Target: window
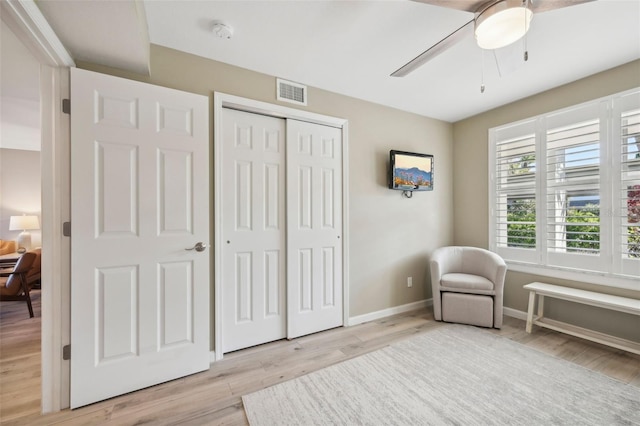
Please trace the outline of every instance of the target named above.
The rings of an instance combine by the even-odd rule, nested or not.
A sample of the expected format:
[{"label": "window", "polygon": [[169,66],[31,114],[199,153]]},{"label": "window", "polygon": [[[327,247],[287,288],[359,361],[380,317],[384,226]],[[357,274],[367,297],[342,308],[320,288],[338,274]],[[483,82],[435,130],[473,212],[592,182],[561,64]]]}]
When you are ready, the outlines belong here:
[{"label": "window", "polygon": [[622,99],[620,127],[621,138],[621,169],[620,206],[621,238],[622,266],[623,271],[634,271],[633,264],[640,261],[640,109],[636,106],[632,95],[628,95]]},{"label": "window", "polygon": [[489,130],[490,174],[490,247],[511,264],[556,271],[560,270],[626,279],[640,277],[640,91],[635,90]]}]

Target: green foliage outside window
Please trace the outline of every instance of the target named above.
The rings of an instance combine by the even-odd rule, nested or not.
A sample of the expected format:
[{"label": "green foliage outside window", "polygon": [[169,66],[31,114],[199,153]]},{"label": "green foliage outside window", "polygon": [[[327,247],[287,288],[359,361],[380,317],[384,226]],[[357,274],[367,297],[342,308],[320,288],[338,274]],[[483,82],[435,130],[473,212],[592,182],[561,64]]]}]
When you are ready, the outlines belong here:
[{"label": "green foliage outside window", "polygon": [[640,226],[636,226],[630,227],[628,229],[629,236],[628,237],[628,247],[629,257],[634,258],[640,258]]},{"label": "green foliage outside window", "polygon": [[508,247],[536,248],[536,234],[535,223],[536,219],[535,208],[535,203],[529,200],[515,200],[508,205],[507,212],[507,219],[508,223],[507,227]]},{"label": "green foliage outside window", "polygon": [[[567,222],[581,225],[566,225],[566,246],[568,252],[578,252],[585,251],[582,249],[597,250],[600,248],[599,235],[599,206],[589,204],[583,210],[575,209],[570,209],[567,213]],[[584,225],[586,224],[594,224],[592,225]]]},{"label": "green foliage outside window", "polygon": [[[588,205],[582,209],[570,209],[567,213],[567,222],[577,224],[566,226],[567,251],[572,252],[599,250],[600,246],[599,239],[599,215],[598,206]],[[534,202],[517,200],[511,202],[508,208],[507,219],[509,223],[507,227],[508,247],[536,248],[535,210]],[[640,258],[640,226],[632,226],[628,228],[628,255],[632,258]]]}]

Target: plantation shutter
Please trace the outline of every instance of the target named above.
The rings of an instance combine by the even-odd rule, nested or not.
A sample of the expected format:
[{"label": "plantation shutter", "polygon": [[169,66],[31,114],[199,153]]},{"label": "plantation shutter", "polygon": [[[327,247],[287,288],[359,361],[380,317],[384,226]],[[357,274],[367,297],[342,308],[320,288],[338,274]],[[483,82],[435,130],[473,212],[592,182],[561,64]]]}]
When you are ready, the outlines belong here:
[{"label": "plantation shutter", "polygon": [[492,237],[491,246],[494,251],[513,260],[536,261],[536,250],[536,153],[535,121],[527,121],[508,127],[495,130],[490,134],[494,167],[492,182],[494,196],[491,220]]},{"label": "plantation shutter", "polygon": [[503,257],[514,270],[557,277],[561,273],[568,278],[601,284],[640,289],[640,196],[640,87],[632,90],[524,120],[489,129],[489,248]]},{"label": "plantation shutter", "polygon": [[545,153],[546,157],[546,230],[547,262],[551,265],[567,266],[588,270],[597,270],[601,268],[602,237],[601,232],[601,164],[602,156],[600,115],[598,103],[555,114],[547,117]]},{"label": "plantation shutter", "polygon": [[621,139],[621,171],[620,208],[615,210],[620,212],[619,219],[622,226],[620,227],[621,235],[620,241],[622,261],[622,274],[640,276],[640,93],[636,92],[622,98],[621,103],[620,123]]}]

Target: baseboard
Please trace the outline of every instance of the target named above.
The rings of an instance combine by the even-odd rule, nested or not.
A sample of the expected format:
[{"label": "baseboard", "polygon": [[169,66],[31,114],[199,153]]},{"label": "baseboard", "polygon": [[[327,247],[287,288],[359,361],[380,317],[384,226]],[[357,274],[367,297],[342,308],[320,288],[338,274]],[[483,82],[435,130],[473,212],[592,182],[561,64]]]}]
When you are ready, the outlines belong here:
[{"label": "baseboard", "polygon": [[503,307],[503,311],[504,315],[515,318],[523,320],[527,320],[527,312],[522,311],[514,309],[513,308]]},{"label": "baseboard", "polygon": [[349,318],[348,322],[348,326],[352,326],[375,320],[398,314],[427,307],[432,305],[432,299],[426,299],[420,301],[381,310]]},{"label": "baseboard", "polygon": [[[427,307],[433,305],[433,299],[431,298],[415,302],[365,314],[349,318],[347,326],[352,326],[402,313]],[[526,312],[506,307],[504,307],[503,310],[504,315],[519,319],[526,320],[527,314]],[[210,363],[216,362],[216,356],[215,351],[210,351]]]}]

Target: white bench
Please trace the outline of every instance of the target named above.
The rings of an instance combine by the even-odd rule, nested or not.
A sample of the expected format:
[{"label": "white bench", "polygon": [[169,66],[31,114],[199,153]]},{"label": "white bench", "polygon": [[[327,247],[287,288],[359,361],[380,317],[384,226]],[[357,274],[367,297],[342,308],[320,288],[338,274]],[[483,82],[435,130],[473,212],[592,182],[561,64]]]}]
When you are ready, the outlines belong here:
[{"label": "white bench", "polygon": [[[615,296],[550,284],[536,282],[525,285],[523,288],[530,291],[526,327],[526,332],[531,333],[533,324],[582,338],[634,353],[640,354],[640,343],[627,340],[544,317],[544,297],[550,297],[598,307],[627,313],[640,316],[640,300],[630,298]],[[538,296],[538,305],[537,314],[534,318],[534,309],[536,296]],[[640,329],[640,317],[637,324]]]}]

